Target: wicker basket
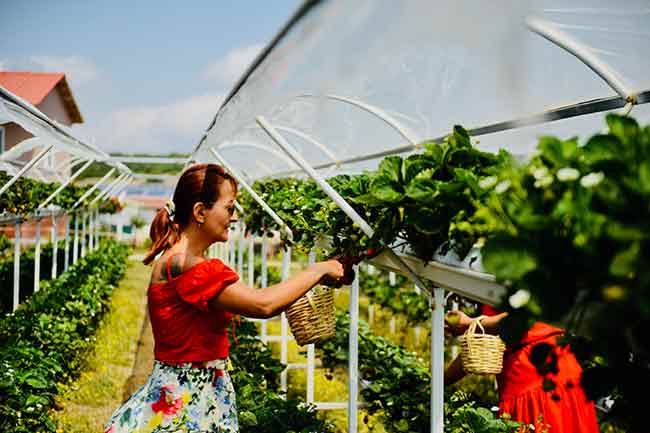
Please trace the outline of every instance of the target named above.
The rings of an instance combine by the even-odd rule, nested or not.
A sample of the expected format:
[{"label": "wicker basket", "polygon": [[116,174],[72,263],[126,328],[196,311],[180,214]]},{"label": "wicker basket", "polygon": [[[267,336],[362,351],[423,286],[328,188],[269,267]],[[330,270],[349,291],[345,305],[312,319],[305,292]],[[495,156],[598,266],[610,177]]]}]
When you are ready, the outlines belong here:
[{"label": "wicker basket", "polygon": [[[464,370],[469,373],[484,375],[498,374],[502,371],[503,363],[503,356],[506,346],[499,336],[487,334],[479,321],[487,316],[481,316],[474,319],[464,334],[460,337],[461,353],[461,358]],[[475,333],[478,326],[482,333]]]},{"label": "wicker basket", "polygon": [[335,335],[334,292],[331,287],[317,286],[308,292],[299,299],[286,310],[287,318],[293,335],[298,345],[303,346],[309,344],[323,341]]}]

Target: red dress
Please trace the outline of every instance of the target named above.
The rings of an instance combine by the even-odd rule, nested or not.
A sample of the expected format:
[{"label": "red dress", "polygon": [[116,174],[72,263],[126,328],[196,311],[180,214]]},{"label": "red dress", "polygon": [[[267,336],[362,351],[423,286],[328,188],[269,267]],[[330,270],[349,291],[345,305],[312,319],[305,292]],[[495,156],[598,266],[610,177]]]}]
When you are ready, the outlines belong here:
[{"label": "red dress", "polygon": [[167,264],[168,282],[150,285],[148,292],[148,306],[155,343],[154,351],[156,360],[172,364],[190,362],[201,362],[228,358],[228,343],[227,326],[233,315],[225,311],[210,311],[207,303],[229,285],[237,281],[239,277],[234,271],[217,259],[212,259],[197,264],[176,277],[171,277],[168,260]]},{"label": "red dress", "polygon": [[[535,424],[541,414],[543,418],[543,424],[549,427],[549,433],[599,433],[594,403],[587,400],[584,392],[580,385],[582,370],[575,357],[568,346],[562,347],[557,345],[556,338],[565,331],[538,321],[525,335],[521,342],[522,347],[515,350],[508,349],[504,356],[503,371],[497,378],[499,386],[500,402],[500,411],[511,415],[513,419],[521,422]],[[546,376],[555,382],[556,388],[551,391],[544,391],[543,386],[544,377],[539,374],[529,358],[534,345],[544,342],[552,346],[558,360],[558,374],[550,374]]]}]

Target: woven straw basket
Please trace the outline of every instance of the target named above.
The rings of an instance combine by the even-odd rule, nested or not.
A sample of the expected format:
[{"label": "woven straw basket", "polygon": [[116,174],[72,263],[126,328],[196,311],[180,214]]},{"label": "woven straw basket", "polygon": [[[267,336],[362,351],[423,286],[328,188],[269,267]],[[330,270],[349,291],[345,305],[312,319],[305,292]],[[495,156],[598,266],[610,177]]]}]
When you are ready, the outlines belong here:
[{"label": "woven straw basket", "polygon": [[[487,334],[479,321],[487,316],[481,316],[472,320],[472,322],[465,333],[460,337],[461,353],[461,358],[464,370],[469,373],[482,375],[497,374],[502,371],[503,363],[503,356],[506,346],[499,336]],[[478,326],[482,333],[475,333]]]},{"label": "woven straw basket", "polygon": [[334,291],[331,287],[318,286],[309,291],[288,308],[286,311],[287,318],[293,335],[298,345],[303,346],[308,344],[320,342],[334,336],[335,332],[334,295]]}]

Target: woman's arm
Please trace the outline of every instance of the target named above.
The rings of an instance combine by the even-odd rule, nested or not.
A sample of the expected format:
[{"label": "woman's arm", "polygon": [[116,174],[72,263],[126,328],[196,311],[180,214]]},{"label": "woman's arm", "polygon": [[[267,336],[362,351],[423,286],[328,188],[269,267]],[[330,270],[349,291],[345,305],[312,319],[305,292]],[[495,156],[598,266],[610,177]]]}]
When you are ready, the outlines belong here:
[{"label": "woman's arm", "polygon": [[216,309],[223,310],[253,318],[267,318],[275,316],[293,303],[319,282],[326,275],[336,279],[342,278],[344,274],[343,265],[336,260],[323,261],[312,265],[292,278],[269,287],[261,289],[254,289],[241,282],[237,282],[226,287],[215,297],[210,302],[210,307]]},{"label": "woman's arm", "polygon": [[[455,310],[448,312],[445,316],[445,326],[452,334],[457,335],[463,334],[467,329],[473,319],[461,311],[459,310]],[[498,333],[498,325],[501,320],[507,317],[508,313],[504,312],[493,316],[489,316],[482,318],[480,322],[486,333],[493,334]]]}]

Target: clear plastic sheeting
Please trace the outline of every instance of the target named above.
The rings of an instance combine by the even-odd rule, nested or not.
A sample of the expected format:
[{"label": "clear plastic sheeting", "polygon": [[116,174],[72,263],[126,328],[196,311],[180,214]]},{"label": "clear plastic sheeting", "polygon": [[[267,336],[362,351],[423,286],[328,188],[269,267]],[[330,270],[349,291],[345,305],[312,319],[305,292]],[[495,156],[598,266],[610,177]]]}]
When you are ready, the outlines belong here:
[{"label": "clear plastic sheeting", "polygon": [[[586,136],[603,129],[603,113],[572,117],[557,122],[548,111],[603,98],[621,98],[617,92],[576,56],[528,28],[526,20],[541,20],[547,27],[561,32],[604,65],[631,95],[645,95],[638,103],[647,102],[650,85],[650,56],[644,55],[650,45],[650,1],[629,1],[615,5],[604,1],[550,1],[436,2],[412,0],[405,2],[328,0],[314,3],[246,76],[242,85],[220,109],[207,133],[195,148],[194,160],[214,160],[207,149],[212,147],[251,179],[299,171],[279,155],[280,150],[258,126],[255,117],[262,116],[315,166],[325,167],[330,174],[373,168],[377,163],[359,161],[370,155],[379,158],[383,152],[414,150],[413,144],[446,136],[457,123],[471,130],[505,121],[504,132],[481,135],[479,147],[491,150],[505,148],[518,155],[532,151],[540,135]],[[340,164],[353,159],[355,164]]]},{"label": "clear plastic sheeting", "polygon": [[7,162],[13,162],[22,154],[39,146],[54,145],[54,150],[58,152],[66,152],[86,160],[92,159],[96,161],[100,161],[117,168],[123,172],[130,172],[127,166],[114,160],[105,152],[75,137],[68,128],[49,118],[35,107],[23,99],[0,87],[0,125],[11,122],[19,125],[35,137],[23,141],[8,151],[0,155],[0,160]]}]

